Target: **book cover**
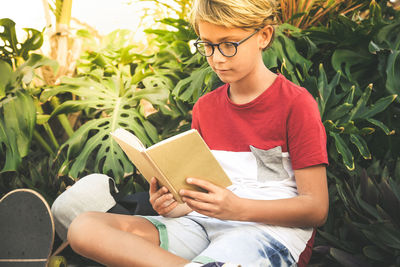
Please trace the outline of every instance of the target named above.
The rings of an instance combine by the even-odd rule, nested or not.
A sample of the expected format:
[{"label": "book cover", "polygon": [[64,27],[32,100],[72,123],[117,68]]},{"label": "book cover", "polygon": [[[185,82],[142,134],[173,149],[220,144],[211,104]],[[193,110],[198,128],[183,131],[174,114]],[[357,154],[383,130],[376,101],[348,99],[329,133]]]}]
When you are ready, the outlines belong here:
[{"label": "book cover", "polygon": [[164,140],[148,148],[146,148],[136,136],[126,130],[119,128],[111,134],[124,151],[128,157],[149,183],[152,177],[156,177],[161,186],[166,186],[178,202],[183,203],[183,202],[178,192],[183,189],[203,191],[203,189],[186,183],[186,178],[191,177],[202,179],[222,187],[226,187],[231,185],[231,181],[226,174],[198,132],[194,129],[187,131]]}]

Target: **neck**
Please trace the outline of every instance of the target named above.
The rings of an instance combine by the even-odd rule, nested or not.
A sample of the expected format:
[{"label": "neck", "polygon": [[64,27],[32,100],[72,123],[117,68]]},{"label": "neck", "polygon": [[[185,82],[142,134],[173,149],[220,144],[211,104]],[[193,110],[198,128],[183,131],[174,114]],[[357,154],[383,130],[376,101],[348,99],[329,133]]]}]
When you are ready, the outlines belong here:
[{"label": "neck", "polygon": [[250,72],[246,77],[240,80],[230,84],[229,96],[232,102],[238,104],[242,104],[249,103],[263,93],[274,81],[277,75],[273,73],[262,63],[259,67]]}]

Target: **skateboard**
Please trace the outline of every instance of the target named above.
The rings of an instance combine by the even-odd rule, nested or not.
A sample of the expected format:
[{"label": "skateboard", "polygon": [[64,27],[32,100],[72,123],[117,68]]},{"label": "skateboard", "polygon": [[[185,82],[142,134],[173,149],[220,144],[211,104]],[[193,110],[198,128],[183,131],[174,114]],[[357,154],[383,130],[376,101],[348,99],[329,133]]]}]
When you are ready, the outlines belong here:
[{"label": "skateboard", "polygon": [[48,204],[42,196],[34,190],[26,189],[17,189],[8,193],[0,199],[0,267],[67,267],[65,258],[57,255],[67,244],[63,243],[59,249],[52,253],[55,233],[54,221]]}]

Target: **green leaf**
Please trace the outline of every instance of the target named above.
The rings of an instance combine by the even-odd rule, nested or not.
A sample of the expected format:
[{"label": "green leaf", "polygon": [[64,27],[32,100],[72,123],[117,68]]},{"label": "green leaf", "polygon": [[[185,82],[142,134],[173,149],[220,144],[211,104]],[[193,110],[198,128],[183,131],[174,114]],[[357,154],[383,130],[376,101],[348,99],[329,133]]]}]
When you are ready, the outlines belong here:
[{"label": "green leaf", "polygon": [[[67,147],[67,157],[64,163],[64,166],[68,166],[67,169],[70,176],[77,178],[82,174],[87,164],[94,159],[94,171],[112,175],[119,183],[125,173],[130,173],[134,170],[131,163],[126,157],[123,151],[119,148],[118,144],[114,142],[110,135],[110,132],[116,129],[120,125],[111,118],[103,118],[99,119],[94,119],[89,121],[83,125],[61,146],[60,151]],[[136,128],[131,122],[130,128]],[[96,132],[93,134],[90,132]]]},{"label": "green leaf", "polygon": [[320,108],[320,113],[323,114],[325,113],[325,107],[329,97],[330,96],[332,91],[330,87],[329,88],[327,78],[322,64],[320,64],[319,67],[318,87],[319,97],[318,101]]},{"label": "green leaf", "polygon": [[384,244],[386,246],[397,249],[400,249],[400,231],[387,224],[374,224],[369,227],[369,231],[367,230],[363,230],[364,234],[368,233],[368,238],[373,238],[379,242],[380,244]]},{"label": "green leaf", "polygon": [[339,127],[334,123],[330,120],[327,120],[323,122],[323,124],[327,132],[341,133],[345,130],[344,129],[343,127]]},{"label": "green leaf", "polygon": [[151,139],[153,143],[156,143],[160,141],[159,135],[158,134],[157,129],[152,123],[147,120],[143,120],[142,123],[145,130],[147,134]]},{"label": "green leaf", "polygon": [[4,60],[8,60],[15,57],[21,57],[26,60],[27,60],[29,56],[29,52],[39,49],[43,43],[43,36],[41,32],[37,30],[29,28],[22,29],[26,32],[26,39],[22,42],[18,42],[16,33],[15,24],[11,19],[5,18],[0,20],[0,24],[3,28],[3,32],[0,32],[0,37],[6,45],[0,47],[1,54]]},{"label": "green leaf", "polygon": [[368,148],[368,146],[366,142],[362,137],[357,134],[350,134],[350,140],[358,149],[360,153],[364,158],[365,159],[371,159],[371,154]]},{"label": "green leaf", "polygon": [[29,57],[28,60],[21,65],[13,74],[12,79],[13,86],[17,88],[23,87],[22,83],[27,84],[31,82],[34,77],[34,73],[35,69],[36,69],[43,66],[49,66],[54,70],[52,71],[57,72],[58,68],[58,64],[57,61],[53,60],[41,55],[32,53]]},{"label": "green leaf", "polygon": [[355,256],[342,250],[335,248],[331,248],[330,251],[330,255],[335,259],[341,264],[344,266],[349,267],[364,267],[366,266],[364,261],[361,260]]},{"label": "green leaf", "polygon": [[[16,171],[22,160],[18,150],[16,138],[16,134],[10,134],[6,133],[9,132],[4,125],[3,120],[1,115],[0,117],[0,151],[4,156],[5,154],[5,163],[1,162],[0,168],[2,166],[3,166],[0,172],[1,173],[11,171]],[[2,144],[4,144],[5,148],[5,152],[4,153]]]},{"label": "green leaf", "polygon": [[367,121],[382,129],[385,133],[387,135],[391,135],[395,133],[394,131],[390,131],[390,130],[385,124],[380,121],[370,118],[368,118]]},{"label": "green leaf", "polygon": [[32,51],[39,49],[42,46],[43,42],[43,36],[41,32],[35,29],[29,28],[24,28],[23,30],[25,31],[27,35],[27,39],[21,44],[21,48],[18,52],[18,56],[22,56],[25,60],[27,60],[29,56],[29,52]]},{"label": "green leaf", "polygon": [[398,50],[400,49],[400,21],[398,20],[394,20],[389,24],[379,29],[379,31],[377,35],[376,36],[376,42],[389,49],[393,51]]},{"label": "green leaf", "polygon": [[329,233],[318,229],[318,234],[319,234],[325,239],[329,241],[329,243],[337,247],[348,249],[349,249],[349,245],[339,239],[338,237],[333,235]]},{"label": "green leaf", "polygon": [[284,32],[291,32],[300,31],[295,27],[288,24],[281,24],[276,30],[275,35],[275,39],[271,46],[267,50],[263,52],[263,60],[265,65],[269,68],[273,68],[280,67],[284,66],[287,72],[291,74],[289,78],[294,82],[298,79],[295,74],[297,69],[298,68],[302,69],[303,67],[307,70],[312,66],[312,62],[305,58],[300,54],[296,48],[295,42],[291,39],[286,36]]},{"label": "green leaf", "polygon": [[350,134],[352,134],[359,133],[359,129],[355,126],[354,121],[349,121],[345,123],[340,125],[340,126],[344,128],[344,129],[343,133]]},{"label": "green leaf", "polygon": [[362,112],[357,113],[359,114],[355,114],[354,118],[362,118],[366,119],[374,116],[379,113],[383,111],[396,99],[397,95],[392,95],[382,98],[380,98],[377,102],[366,109],[363,109]]},{"label": "green leaf", "polygon": [[349,120],[352,120],[357,119],[362,117],[358,114],[361,114],[367,112],[367,108],[366,107],[372,91],[372,84],[369,84],[366,89],[357,102],[357,103],[354,109],[351,111]]},{"label": "green leaf", "polygon": [[173,95],[180,99],[184,101],[189,101],[193,103],[205,92],[211,90],[210,84],[204,84],[204,82],[208,76],[212,75],[212,68],[206,65],[204,65],[198,69],[193,71],[190,76],[178,82],[172,92]]},{"label": "green leaf", "polygon": [[41,94],[41,99],[45,100],[57,94],[68,92],[77,96],[77,100],[70,100],[63,103],[53,111],[52,116],[88,108],[93,109],[97,113],[103,113],[102,117],[88,121],[77,130],[62,146],[60,150],[67,149],[67,156],[60,172],[67,173],[75,179],[84,174],[87,168],[91,168],[95,171],[111,175],[119,181],[127,174],[133,172],[133,166],[119,147],[117,143],[112,140],[109,133],[120,127],[124,128],[132,132],[142,141],[144,145],[148,146],[159,140],[156,128],[149,122],[144,119],[137,110],[140,99],[150,100],[158,104],[166,102],[169,90],[165,88],[170,80],[157,77],[148,78],[144,83],[145,89],[137,90],[135,86],[131,86],[123,78],[114,75],[110,77],[105,77],[98,81],[87,77],[73,78],[64,78],[62,85],[47,89]]},{"label": "green leaf", "polygon": [[372,41],[370,41],[368,48],[369,52],[373,54],[377,54],[375,53],[379,51],[383,49],[378,45],[376,44]]},{"label": "green leaf", "polygon": [[387,78],[386,81],[386,88],[390,93],[398,95],[400,94],[400,47],[399,50],[395,51],[388,56],[386,71]]},{"label": "green leaf", "polygon": [[157,105],[163,105],[167,102],[170,92],[173,88],[173,83],[168,77],[164,76],[155,75],[153,76],[149,76],[143,79],[142,82],[145,88],[146,89],[135,91],[135,99],[142,99],[142,98],[147,100],[151,103]]},{"label": "green leaf", "polygon": [[334,121],[339,119],[348,114],[351,109],[353,108],[353,104],[345,103],[342,104],[328,111],[325,117],[326,119]]},{"label": "green leaf", "polygon": [[388,179],[388,182],[392,191],[392,192],[396,197],[399,202],[400,202],[400,183],[398,183],[394,180],[392,179]]},{"label": "green leaf", "polygon": [[354,170],[355,166],[354,165],[354,158],[350,150],[340,135],[332,132],[328,133],[334,138],[336,149],[337,151],[342,157],[343,162],[348,169],[350,170]]},{"label": "green leaf", "polygon": [[36,109],[32,97],[23,91],[20,90],[16,92],[16,96],[8,99],[10,101],[3,101],[4,124],[8,132],[8,136],[15,135],[19,153],[21,157],[25,157],[28,153],[33,133],[34,127],[36,123]]},{"label": "green leaf", "polygon": [[389,257],[389,255],[378,247],[374,246],[366,246],[361,250],[363,250],[363,254],[369,258],[377,261],[381,261],[385,262]]},{"label": "green leaf", "polygon": [[373,216],[376,220],[381,221],[382,219],[381,217],[375,208],[362,199],[361,193],[360,190],[357,190],[356,193],[356,198],[358,203],[364,210],[365,211],[369,214]]},{"label": "green leaf", "polygon": [[6,87],[10,81],[11,79],[12,74],[12,70],[9,64],[4,61],[0,59],[0,101],[6,94]]},{"label": "green leaf", "polygon": [[43,124],[47,123],[50,118],[50,115],[44,114],[38,114],[36,119],[36,123],[39,125],[43,125]]},{"label": "green leaf", "polygon": [[356,81],[357,76],[354,70],[358,68],[362,70],[366,70],[369,68],[359,66],[365,65],[371,61],[371,57],[367,55],[363,55],[362,53],[350,50],[338,49],[334,51],[332,58],[332,65],[335,70],[345,74],[347,78],[351,81]]}]

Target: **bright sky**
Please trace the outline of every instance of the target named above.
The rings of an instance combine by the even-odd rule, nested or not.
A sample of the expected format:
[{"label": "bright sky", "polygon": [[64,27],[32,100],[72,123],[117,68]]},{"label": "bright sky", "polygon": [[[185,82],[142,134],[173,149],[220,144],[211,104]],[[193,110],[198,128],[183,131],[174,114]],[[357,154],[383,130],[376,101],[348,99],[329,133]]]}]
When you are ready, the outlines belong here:
[{"label": "bright sky", "polygon": [[[72,7],[72,17],[76,18],[80,21],[88,24],[97,30],[102,35],[109,33],[116,29],[130,29],[134,31],[138,30],[140,20],[144,13],[144,8],[153,8],[154,4],[150,1],[142,2],[138,0],[73,0]],[[34,28],[41,31],[45,25],[45,21],[44,10],[42,0],[0,0],[0,18],[9,18],[15,21],[17,28]],[[154,20],[151,16],[147,16],[142,24],[145,24],[144,28],[148,28]],[[143,30],[142,26],[139,31]]]}]

